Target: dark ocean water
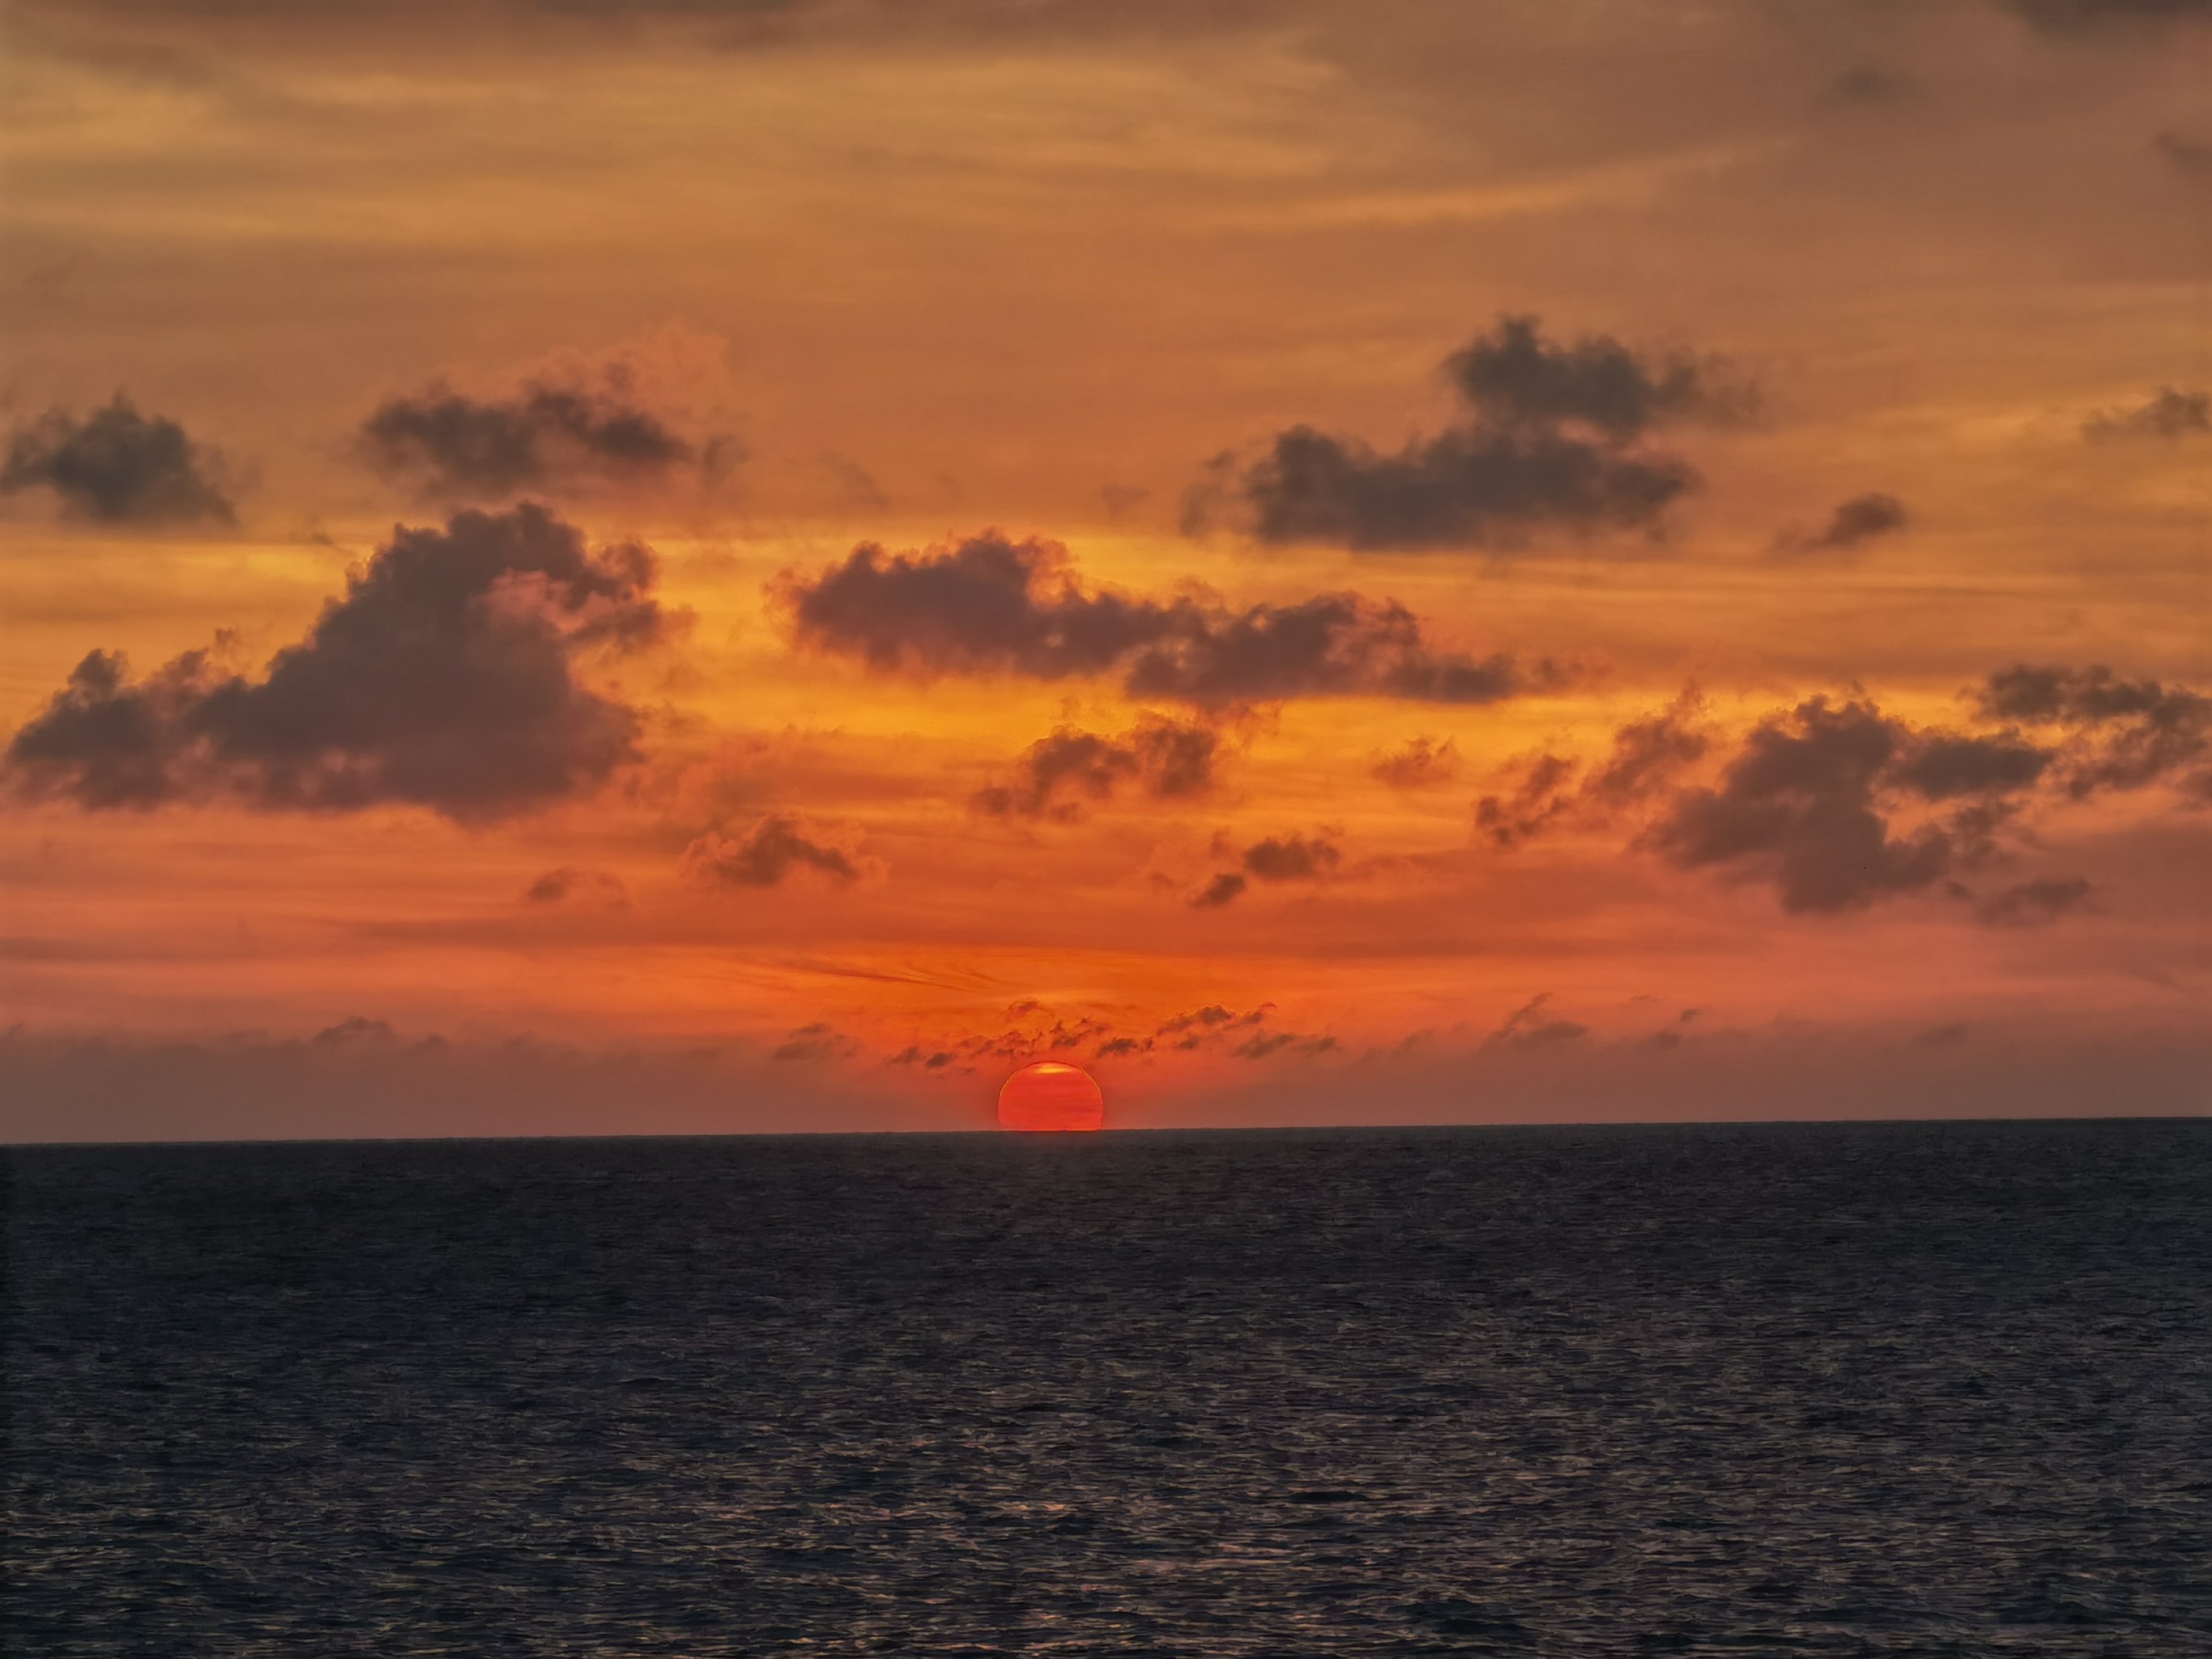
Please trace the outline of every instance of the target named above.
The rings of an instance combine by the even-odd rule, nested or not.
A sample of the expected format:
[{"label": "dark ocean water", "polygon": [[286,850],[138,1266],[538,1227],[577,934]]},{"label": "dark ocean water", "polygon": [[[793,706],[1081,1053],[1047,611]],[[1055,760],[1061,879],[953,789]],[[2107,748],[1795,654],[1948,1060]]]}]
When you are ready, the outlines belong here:
[{"label": "dark ocean water", "polygon": [[26,1655],[1516,1654],[2208,1656],[2212,1643],[2212,1121],[2114,1123],[319,1145],[26,1151],[9,1156],[6,1650]]}]

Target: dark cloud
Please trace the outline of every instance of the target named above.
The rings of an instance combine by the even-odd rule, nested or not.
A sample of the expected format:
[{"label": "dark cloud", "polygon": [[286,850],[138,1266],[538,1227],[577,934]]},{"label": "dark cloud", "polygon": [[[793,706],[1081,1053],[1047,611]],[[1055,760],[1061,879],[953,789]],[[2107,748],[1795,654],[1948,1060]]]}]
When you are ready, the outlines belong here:
[{"label": "dark cloud", "polygon": [[557,490],[579,482],[634,481],[663,475],[677,465],[699,459],[699,452],[657,415],[635,403],[618,380],[604,391],[533,383],[505,399],[473,398],[440,383],[384,403],[365,421],[357,435],[362,454],[376,469],[440,498],[498,497],[525,491]]},{"label": "dark cloud", "polygon": [[1990,737],[1938,730],[1912,736],[1903,743],[1885,775],[1888,781],[1926,800],[1938,801],[2027,789],[2041,779],[2054,762],[2054,754],[2010,730]]},{"label": "dark cloud", "polygon": [[1849,69],[1828,83],[1825,94],[1826,101],[1840,106],[1870,107],[1889,106],[1911,102],[1919,98],[1923,91],[1918,81],[1903,72],[1877,65],[1862,64]]},{"label": "dark cloud", "polygon": [[717,831],[701,836],[688,846],[681,863],[690,878],[708,884],[763,888],[775,886],[796,872],[811,872],[840,884],[857,881],[864,872],[847,835],[826,833],[792,814],[779,812],[763,817],[741,836],[732,837]]},{"label": "dark cloud", "polygon": [[2067,736],[2055,770],[2068,793],[2076,798],[2174,781],[2191,793],[2212,800],[2212,700],[2190,689],[2149,680],[2125,681],[2104,665],[2079,669],[2020,664],[1991,675],[1976,696],[1986,716],[2062,728]]},{"label": "dark cloud", "polygon": [[778,1062],[824,1062],[848,1057],[858,1051],[859,1045],[825,1023],[813,1023],[790,1031],[784,1041],[770,1049],[768,1058]]},{"label": "dark cloud", "polygon": [[[1861,908],[1886,896],[1942,887],[1957,897],[1974,899],[1954,878],[2002,853],[2035,809],[2059,799],[2168,784],[2212,804],[2212,700],[2188,689],[2121,678],[2102,665],[2082,669],[2021,665],[1993,674],[1971,696],[1982,720],[2004,723],[1990,732],[1911,727],[1862,698],[1838,704],[1818,696],[1761,720],[1735,750],[1716,786],[1677,790],[1638,842],[1681,868],[1716,867],[1775,884],[1785,911],[1826,914]],[[1980,920],[2002,925],[2045,920],[2078,903],[2090,890],[2078,878],[2045,878],[1974,902]]]},{"label": "dark cloud", "polygon": [[4,467],[0,467],[0,493],[12,494],[36,487],[49,489],[73,516],[112,524],[235,523],[234,506],[220,481],[221,459],[191,440],[181,425],[168,417],[143,416],[119,392],[110,404],[80,419],[63,409],[54,408],[11,434]]},{"label": "dark cloud", "polygon": [[1246,877],[1235,872],[1217,873],[1191,900],[1194,908],[1206,908],[1224,907],[1246,892],[1249,884]]},{"label": "dark cloud", "polygon": [[1685,790],[1645,834],[1642,842],[1681,869],[1720,866],[1763,875],[1776,883],[1784,909],[1791,913],[1833,912],[1862,907],[1885,895],[1923,890],[1948,875],[1956,855],[1953,838],[1939,826],[1929,824],[1908,836],[1894,836],[1881,800],[1886,773],[1911,742],[1906,729],[1864,701],[1836,705],[1817,696],[1759,724],[1730,762],[1717,787]]},{"label": "dark cloud", "polygon": [[1498,847],[1510,848],[1565,823],[1602,823],[1651,800],[1707,753],[1710,739],[1698,722],[1705,703],[1693,686],[1665,708],[1618,728],[1605,762],[1586,773],[1574,761],[1546,752],[1519,763],[1516,782],[1510,793],[1480,798],[1474,809],[1478,831]]},{"label": "dark cloud", "polygon": [[1047,680],[1119,673],[1128,695],[1216,708],[1314,696],[1364,696],[1445,703],[1486,703],[1562,678],[1549,664],[1525,672],[1504,655],[1479,659],[1431,647],[1416,617],[1400,605],[1346,592],[1294,603],[1233,609],[1200,588],[1163,600],[1084,586],[1062,545],[1036,538],[1013,541],[993,531],[948,547],[893,554],[872,543],[809,578],[787,571],[771,586],[803,647],[859,659],[877,670],[942,674],[1012,674]]},{"label": "dark cloud", "polygon": [[2151,147],[2168,165],[2186,177],[2196,179],[2212,179],[2212,142],[2172,131],[2161,131],[2152,137]]},{"label": "dark cloud", "polygon": [[1266,838],[1247,848],[1242,858],[1244,870],[1257,878],[1272,882],[1317,879],[1335,872],[1341,861],[1341,850],[1325,836],[1289,835]]},{"label": "dark cloud", "polygon": [[1528,1050],[1558,1047],[1574,1042],[1588,1035],[1589,1026],[1575,1021],[1548,1017],[1545,1011],[1551,1000],[1551,994],[1544,992],[1507,1016],[1501,1024],[1485,1038],[1481,1046],[1485,1050],[1506,1049]]},{"label": "dark cloud", "polygon": [[1686,462],[1668,455],[1623,454],[1612,446],[1556,434],[1455,429],[1387,454],[1358,440],[1300,425],[1277,435],[1267,453],[1242,473],[1238,486],[1252,513],[1252,533],[1271,545],[1322,544],[1360,551],[1413,551],[1513,546],[1533,530],[1558,528],[1586,534],[1609,529],[1650,529],[1673,503],[1698,486],[1698,476]]},{"label": "dark cloud", "polygon": [[1133,782],[1154,799],[1179,799],[1200,796],[1210,790],[1220,738],[1209,725],[1149,717],[1116,739],[1065,726],[1030,746],[1018,761],[1011,781],[979,790],[971,801],[976,811],[993,816],[1042,818],[1066,823],[1081,817],[1088,805],[1109,801],[1121,785]]},{"label": "dark cloud", "polygon": [[1373,755],[1370,769],[1370,776],[1395,789],[1411,790],[1441,786],[1452,781],[1459,772],[1461,757],[1453,739],[1435,740],[1425,737],[1415,737],[1396,750]]},{"label": "dark cloud", "polygon": [[1271,883],[1322,880],[1334,874],[1342,864],[1342,851],[1326,832],[1310,836],[1293,834],[1267,837],[1245,848],[1238,856],[1238,868],[1214,875],[1191,901],[1195,908],[1218,908],[1230,903],[1247,891],[1253,880]]},{"label": "dark cloud", "polygon": [[1510,316],[1444,362],[1444,373],[1468,407],[1462,419],[1433,436],[1384,453],[1360,440],[1299,425],[1279,434],[1257,459],[1240,467],[1233,456],[1217,459],[1186,513],[1186,529],[1205,529],[1218,503],[1234,501],[1256,538],[1273,544],[1322,544],[1361,551],[1512,547],[1537,532],[1656,531],[1668,507],[1699,485],[1698,473],[1682,458],[1642,443],[1659,426],[1687,418],[1738,419],[1751,398],[1711,362],[1680,355],[1651,358],[1601,335],[1559,344],[1544,339],[1537,319]]},{"label": "dark cloud", "polygon": [[2008,8],[2039,28],[2057,34],[2079,34],[2107,28],[2148,28],[2167,25],[2212,21],[2212,0],[2002,0]]},{"label": "dark cloud", "polygon": [[1905,504],[1892,495],[1870,491],[1838,504],[1826,524],[1817,532],[1787,532],[1777,539],[1776,551],[1786,554],[1853,554],[1869,543],[1902,532],[1911,521]]},{"label": "dark cloud", "polygon": [[1336,1048],[1335,1040],[1269,1033],[1261,1029],[1274,1012],[1274,1005],[1267,1002],[1241,1013],[1218,1004],[1209,1005],[1164,1019],[1148,1036],[1118,1036],[1101,1044],[1095,1054],[1100,1059],[1166,1050],[1186,1052],[1233,1044],[1231,1052],[1243,1058],[1257,1058],[1293,1045],[1304,1045],[1309,1053]]},{"label": "dark cloud", "polygon": [[150,807],[177,800],[228,798],[260,808],[345,811],[396,802],[422,805],[459,820],[487,819],[531,810],[588,790],[637,755],[638,716],[628,707],[584,687],[574,674],[577,657],[592,648],[636,649],[665,637],[670,623],[652,596],[654,562],[646,548],[628,544],[591,553],[576,528],[528,503],[504,514],[459,513],[442,529],[401,527],[325,607],[302,641],[277,653],[259,678],[218,672],[208,653],[190,653],[134,682],[119,656],[95,650],[79,663],[66,687],[9,740],[4,769],[19,792],[68,798],[87,807]]},{"label": "dark cloud", "polygon": [[2083,423],[2084,436],[2098,441],[2133,439],[2172,440],[2212,433],[2212,394],[2203,391],[2185,392],[2166,386],[2143,404],[2127,410],[2095,410]]},{"label": "dark cloud", "polygon": [[1515,846],[1538,835],[1565,816],[1576,805],[1576,795],[1567,787],[1578,769],[1571,759],[1545,752],[1520,763],[1518,780],[1510,793],[1483,796],[1475,803],[1476,826],[1486,839],[1500,848]]},{"label": "dark cloud", "polygon": [[624,908],[629,903],[626,888],[620,879],[609,872],[572,866],[563,866],[546,872],[530,884],[523,895],[526,903],[550,905],[581,901],[607,908]]},{"label": "dark cloud", "polygon": [[321,1048],[339,1048],[362,1044],[386,1045],[398,1042],[398,1034],[393,1026],[386,1020],[356,1015],[349,1017],[317,1032],[310,1040],[312,1046]]},{"label": "dark cloud", "polygon": [[[1155,1039],[1202,1037],[1208,1034],[1242,1029],[1262,1024],[1273,1007],[1267,1004],[1243,1013],[1234,1012],[1223,1005],[1214,1004],[1169,1018],[1155,1030]],[[1194,1046],[1193,1042],[1184,1042],[1180,1046]]]},{"label": "dark cloud", "polygon": [[1655,359],[1638,353],[1608,336],[1585,336],[1567,345],[1553,344],[1543,338],[1539,318],[1506,315],[1490,334],[1479,337],[1446,360],[1443,369],[1454,386],[1492,428],[1548,433],[1564,427],[1585,426],[1619,445],[1673,421],[1692,417],[1735,419],[1746,412],[1747,392],[1723,375],[1716,363],[1680,354]]},{"label": "dark cloud", "polygon": [[2084,904],[2094,890],[2087,879],[2077,877],[2039,878],[2008,887],[1978,902],[1975,908],[1976,918],[1987,925],[2020,927],[2047,922]]},{"label": "dark cloud", "polygon": [[1311,1055],[1338,1050],[1340,1045],[1333,1036],[1310,1036],[1292,1032],[1265,1032],[1255,1036],[1231,1049],[1232,1057],[1248,1060],[1260,1060],[1286,1052]]},{"label": "dark cloud", "polygon": [[951,1049],[927,1049],[918,1044],[910,1046],[892,1057],[888,1063],[896,1065],[918,1065],[925,1070],[943,1070],[955,1064],[959,1056]]}]

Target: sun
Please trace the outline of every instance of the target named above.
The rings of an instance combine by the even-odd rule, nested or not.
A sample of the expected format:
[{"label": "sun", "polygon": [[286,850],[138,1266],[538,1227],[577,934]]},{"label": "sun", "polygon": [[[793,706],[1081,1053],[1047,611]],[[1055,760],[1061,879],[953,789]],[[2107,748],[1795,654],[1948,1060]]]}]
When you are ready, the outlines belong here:
[{"label": "sun", "polygon": [[1103,1094],[1097,1082],[1079,1067],[1055,1061],[1039,1061],[1012,1073],[1001,1088],[998,1103],[998,1119],[1002,1128],[1021,1131],[1098,1131],[1103,1127]]}]

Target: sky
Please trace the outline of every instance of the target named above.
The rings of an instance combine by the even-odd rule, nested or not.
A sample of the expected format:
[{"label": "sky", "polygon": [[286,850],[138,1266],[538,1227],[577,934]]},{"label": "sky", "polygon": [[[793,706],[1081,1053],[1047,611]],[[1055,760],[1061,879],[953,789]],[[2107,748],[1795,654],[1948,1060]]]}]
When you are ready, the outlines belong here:
[{"label": "sky", "polygon": [[1014,1066],[1049,1058],[1092,1071],[1118,1127],[2202,1112],[2212,1070],[2212,4],[2203,0],[15,0],[1,26],[0,1138],[19,1139],[980,1128]]}]

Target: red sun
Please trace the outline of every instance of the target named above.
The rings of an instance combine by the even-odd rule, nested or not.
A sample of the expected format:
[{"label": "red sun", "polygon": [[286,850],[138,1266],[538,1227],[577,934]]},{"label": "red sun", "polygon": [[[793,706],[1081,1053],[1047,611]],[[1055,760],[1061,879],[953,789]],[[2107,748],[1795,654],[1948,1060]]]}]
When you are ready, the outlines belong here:
[{"label": "red sun", "polygon": [[1007,1079],[999,1096],[998,1117],[1002,1128],[1021,1131],[1098,1131],[1103,1127],[1103,1095],[1097,1083],[1081,1068],[1059,1062],[1040,1061],[1022,1068]]}]

